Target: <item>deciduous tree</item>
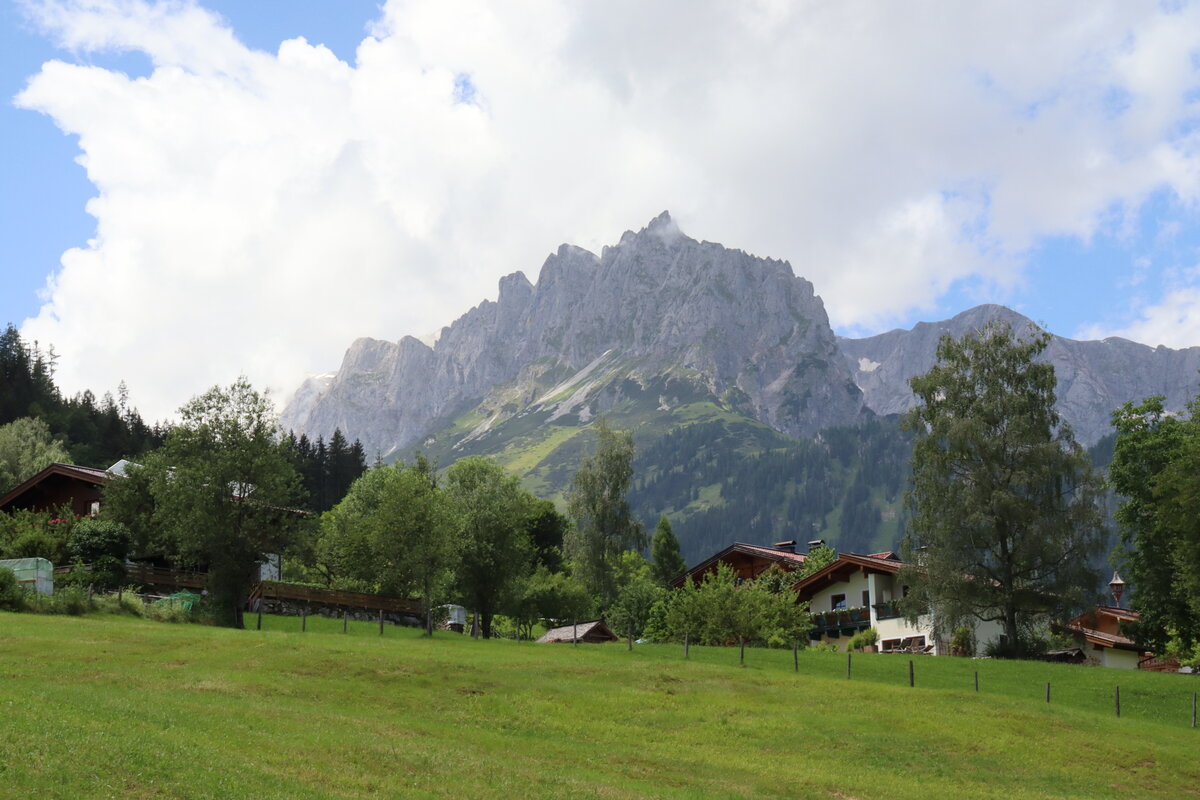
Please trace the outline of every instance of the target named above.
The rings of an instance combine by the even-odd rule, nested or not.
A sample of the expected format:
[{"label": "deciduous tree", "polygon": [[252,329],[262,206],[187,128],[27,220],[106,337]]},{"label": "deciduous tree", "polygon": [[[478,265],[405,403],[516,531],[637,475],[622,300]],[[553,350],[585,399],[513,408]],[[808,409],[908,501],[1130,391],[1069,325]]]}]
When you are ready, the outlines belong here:
[{"label": "deciduous tree", "polygon": [[631,432],[611,430],[601,417],[595,424],[597,439],[595,452],[585,459],[573,479],[567,498],[568,511],[577,525],[568,538],[567,547],[568,557],[574,564],[574,572],[605,607],[615,598],[617,587],[614,577],[614,558],[626,550],[642,550],[645,545],[645,536],[640,523],[633,517],[627,497],[633,471],[634,446]]},{"label": "deciduous tree", "polygon": [[429,474],[414,465],[377,466],[355,481],[344,499],[321,518],[322,535],[318,549],[337,585],[399,596],[422,595],[428,632],[432,609],[446,590],[461,549],[458,518],[455,507],[445,493],[436,487]]},{"label": "deciduous tree", "polygon": [[228,387],[214,387],[181,407],[180,420],[160,449],[150,454],[142,465],[130,467],[131,478],[111,482],[102,505],[105,516],[126,523],[134,533],[150,538],[146,546],[172,556],[180,565],[207,568],[209,594],[218,623],[241,628],[243,607],[259,563],[270,553],[282,553],[301,517],[293,509],[299,490],[298,477],[278,437],[272,404],[243,377]]},{"label": "deciduous tree", "polygon": [[912,587],[906,612],[911,620],[932,605],[937,636],[945,638],[966,619],[999,622],[1006,633],[1008,654],[1019,655],[1028,648],[1033,626],[1086,604],[1093,596],[1098,577],[1091,562],[1104,541],[1099,500],[1102,485],[1087,456],[1055,413],[1055,377],[1052,365],[1033,361],[1048,345],[1048,336],[1041,332],[1019,336],[1007,324],[992,324],[957,341],[947,336],[939,342],[937,365],[910,382],[920,402],[906,420],[916,432],[907,505],[911,515],[903,546],[906,560],[920,564],[905,580]]},{"label": "deciduous tree", "polygon": [[1152,397],[1137,405],[1127,403],[1113,415],[1118,434],[1110,470],[1111,485],[1124,497],[1116,512],[1123,544],[1117,556],[1131,589],[1130,601],[1142,619],[1130,629],[1142,644],[1162,653],[1171,641],[1176,649],[1188,651],[1200,644],[1200,496],[1200,406],[1193,402],[1190,419],[1182,419],[1165,413],[1162,397]]},{"label": "deciduous tree", "polygon": [[455,585],[464,603],[479,614],[483,637],[490,638],[495,614],[514,600],[523,581],[533,571],[534,551],[527,527],[534,507],[534,498],[522,489],[516,476],[505,473],[497,464],[483,457],[469,457],[456,462],[447,472],[446,490],[458,513],[462,551],[455,569]]},{"label": "deciduous tree", "polygon": [[25,417],[0,426],[0,495],[36,474],[54,462],[70,462],[70,457],[64,444],[53,436],[44,420]]}]

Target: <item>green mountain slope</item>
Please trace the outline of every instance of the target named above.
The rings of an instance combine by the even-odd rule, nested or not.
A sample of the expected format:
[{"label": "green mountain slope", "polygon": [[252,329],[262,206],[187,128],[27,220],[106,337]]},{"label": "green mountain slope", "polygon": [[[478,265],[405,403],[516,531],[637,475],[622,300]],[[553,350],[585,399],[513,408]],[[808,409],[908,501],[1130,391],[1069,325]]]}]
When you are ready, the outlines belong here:
[{"label": "green mountain slope", "polygon": [[592,421],[602,413],[612,427],[633,430],[638,451],[631,502],[648,530],[663,512],[670,517],[687,560],[694,561],[736,540],[756,543],[823,538],[840,549],[860,552],[893,549],[898,541],[901,519],[900,508],[909,449],[894,420],[871,419],[858,426],[827,429],[811,440],[792,439],[747,415],[744,400],[732,392],[718,398],[707,389],[700,375],[679,370],[649,377],[639,375],[636,366],[609,356],[563,380],[565,371],[548,362],[492,394],[480,405],[440,425],[419,444],[399,454],[403,460],[421,452],[444,468],[465,455],[486,455],[521,476],[529,490],[561,502],[580,461],[593,447]]}]

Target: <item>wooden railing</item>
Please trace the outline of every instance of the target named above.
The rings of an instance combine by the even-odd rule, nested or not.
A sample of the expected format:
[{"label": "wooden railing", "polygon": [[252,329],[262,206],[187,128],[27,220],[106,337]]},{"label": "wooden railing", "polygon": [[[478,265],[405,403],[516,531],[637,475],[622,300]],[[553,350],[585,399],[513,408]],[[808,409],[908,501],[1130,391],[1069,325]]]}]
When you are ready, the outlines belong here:
[{"label": "wooden railing", "polygon": [[[146,585],[195,589],[203,589],[207,584],[207,573],[183,571],[135,564],[124,565],[126,579],[129,583]],[[55,575],[66,575],[75,570],[79,565],[61,565],[54,568]],[[82,564],[84,571],[91,571],[92,564]]]},{"label": "wooden railing", "polygon": [[398,613],[419,618],[423,616],[420,600],[399,598],[363,593],[338,590],[272,581],[261,581],[250,593],[250,607],[253,608],[256,600],[263,599],[274,599],[307,602],[311,604]]},{"label": "wooden railing", "polygon": [[170,586],[194,589],[202,589],[206,587],[208,577],[207,573],[181,571],[162,568],[138,565],[126,565],[126,576],[131,582],[157,586]]}]

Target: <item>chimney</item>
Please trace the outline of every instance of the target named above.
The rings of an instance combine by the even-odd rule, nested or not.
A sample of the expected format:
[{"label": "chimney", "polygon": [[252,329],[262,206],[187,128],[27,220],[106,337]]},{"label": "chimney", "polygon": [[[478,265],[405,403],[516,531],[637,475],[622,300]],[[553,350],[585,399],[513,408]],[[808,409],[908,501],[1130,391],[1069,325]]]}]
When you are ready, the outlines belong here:
[{"label": "chimney", "polygon": [[775,543],[773,547],[784,552],[791,553],[795,553],[796,540],[789,540]]},{"label": "chimney", "polygon": [[809,553],[816,549],[825,545],[825,542],[822,538],[817,540],[812,540],[808,542],[808,547]]}]

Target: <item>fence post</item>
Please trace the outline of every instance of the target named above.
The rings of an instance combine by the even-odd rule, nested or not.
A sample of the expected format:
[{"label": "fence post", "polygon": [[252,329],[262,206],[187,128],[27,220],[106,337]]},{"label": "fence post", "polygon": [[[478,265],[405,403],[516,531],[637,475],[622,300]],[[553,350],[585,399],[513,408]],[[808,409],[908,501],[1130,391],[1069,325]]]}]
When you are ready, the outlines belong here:
[{"label": "fence post", "polygon": [[684,642],[684,657],[686,661],[689,657],[689,632],[685,631]]},{"label": "fence post", "polygon": [[794,672],[798,672],[798,652],[799,640],[795,640],[793,644],[793,650]]},{"label": "fence post", "polygon": [[847,680],[851,680],[851,664],[852,654],[848,652],[847,655],[847,661],[846,676]]},{"label": "fence post", "polygon": [[572,645],[577,648],[578,642],[577,619],[573,621],[573,632]]},{"label": "fence post", "polygon": [[257,617],[257,621],[256,630],[261,631],[262,629],[262,610],[263,602],[261,597],[258,602]]},{"label": "fence post", "polygon": [[1046,682],[1045,703],[1050,703],[1051,690],[1051,686],[1050,682]]},{"label": "fence post", "polygon": [[379,635],[382,636],[384,629],[383,610],[379,609],[378,613]]},{"label": "fence post", "polygon": [[974,671],[974,688],[975,692],[979,692],[979,680],[978,671]]},{"label": "fence post", "polygon": [[1196,729],[1197,725],[1197,693],[1193,691],[1192,704],[1192,714],[1191,727]]},{"label": "fence post", "polygon": [[908,663],[908,668],[909,684],[911,688],[915,686],[914,672],[914,668],[913,661],[910,659]]},{"label": "fence post", "polygon": [[745,641],[743,637],[739,637],[740,649],[740,664],[744,667],[744,661]]},{"label": "fence post", "polygon": [[343,608],[343,634],[347,633],[348,625],[348,609]]},{"label": "fence post", "polygon": [[1116,716],[1120,717],[1121,713],[1120,704],[1120,696],[1119,685],[1115,685],[1115,708]]}]

